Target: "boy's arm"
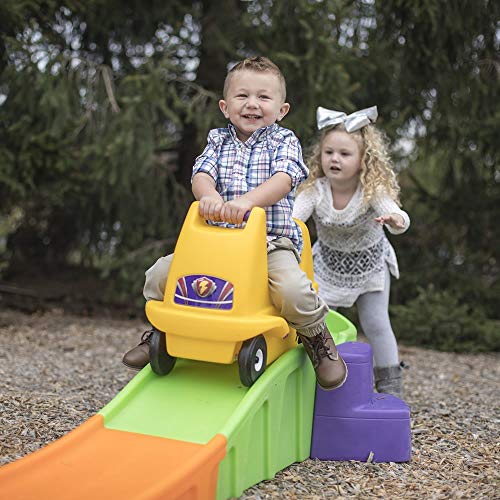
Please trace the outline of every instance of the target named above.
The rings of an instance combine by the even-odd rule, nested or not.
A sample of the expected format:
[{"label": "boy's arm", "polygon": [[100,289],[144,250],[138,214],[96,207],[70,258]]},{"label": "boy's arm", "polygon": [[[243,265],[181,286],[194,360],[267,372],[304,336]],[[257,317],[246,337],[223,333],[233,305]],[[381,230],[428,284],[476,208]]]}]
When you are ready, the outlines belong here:
[{"label": "boy's arm", "polygon": [[283,172],[278,172],[260,185],[236,199],[226,202],[220,212],[220,217],[223,221],[235,224],[241,224],[246,213],[256,206],[264,208],[273,205],[287,195],[292,190],[292,181],[289,175]]},{"label": "boy's arm", "polygon": [[208,220],[217,221],[221,221],[221,209],[223,208],[224,202],[222,198],[216,189],[216,184],[214,180],[210,175],[203,172],[198,172],[193,176],[192,183],[192,193],[199,202],[199,212],[201,216]]}]

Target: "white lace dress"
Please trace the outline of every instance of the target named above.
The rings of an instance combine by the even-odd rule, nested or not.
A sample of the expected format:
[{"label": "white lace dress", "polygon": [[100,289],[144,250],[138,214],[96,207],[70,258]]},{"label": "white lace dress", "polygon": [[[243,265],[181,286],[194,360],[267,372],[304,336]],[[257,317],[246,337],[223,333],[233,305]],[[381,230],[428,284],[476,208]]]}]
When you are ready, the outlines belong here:
[{"label": "white lace dress", "polygon": [[349,307],[355,303],[359,295],[367,292],[378,291],[384,289],[384,276],[386,263],[393,277],[399,278],[398,264],[394,250],[387,238],[381,225],[375,222],[374,218],[381,215],[392,213],[400,214],[404,220],[404,229],[395,230],[386,225],[387,229],[394,234],[399,234],[407,230],[410,223],[409,216],[388,196],[378,196],[367,205],[363,201],[363,194],[360,185],[345,209],[338,210],[333,207],[333,197],[329,180],[323,177],[316,180],[314,185],[299,194],[295,202],[293,216],[305,222],[312,216],[316,226],[318,239],[313,246],[315,280],[318,284],[320,296],[331,306],[340,307]]}]

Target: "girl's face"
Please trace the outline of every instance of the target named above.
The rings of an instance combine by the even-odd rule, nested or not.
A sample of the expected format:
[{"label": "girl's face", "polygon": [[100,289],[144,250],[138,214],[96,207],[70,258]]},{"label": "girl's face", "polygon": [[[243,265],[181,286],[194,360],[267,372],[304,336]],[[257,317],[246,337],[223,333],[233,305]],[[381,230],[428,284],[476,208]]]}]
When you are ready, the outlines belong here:
[{"label": "girl's face", "polygon": [[344,131],[333,130],[326,135],[321,146],[321,164],[324,174],[332,183],[348,185],[357,185],[361,171],[361,160],[362,156],[360,146],[357,140],[350,134]]}]

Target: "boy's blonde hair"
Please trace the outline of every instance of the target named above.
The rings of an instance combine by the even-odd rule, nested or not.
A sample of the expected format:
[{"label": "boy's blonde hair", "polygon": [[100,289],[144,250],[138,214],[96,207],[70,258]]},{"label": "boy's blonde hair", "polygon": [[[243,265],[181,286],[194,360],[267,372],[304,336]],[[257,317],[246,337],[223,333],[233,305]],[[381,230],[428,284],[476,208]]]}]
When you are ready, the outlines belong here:
[{"label": "boy's blonde hair", "polygon": [[258,55],[257,57],[247,58],[238,62],[229,71],[226,76],[223,89],[223,97],[226,98],[231,79],[235,72],[244,70],[248,70],[258,72],[269,72],[278,77],[280,84],[283,102],[286,100],[286,82],[284,76],[278,66],[269,59]]},{"label": "boy's blonde hair", "polygon": [[[361,168],[360,181],[363,192],[364,203],[368,203],[374,196],[380,193],[386,193],[400,206],[399,198],[400,188],[388,151],[388,142],[384,134],[374,126],[370,124],[355,132],[349,134],[359,145],[361,153]],[[304,183],[300,186],[299,191],[310,188],[318,178],[325,176],[321,166],[321,150],[323,142],[328,134],[334,131],[346,131],[344,124],[340,124],[335,126],[326,128],[320,131],[320,137],[312,147],[306,161],[310,174]]]}]

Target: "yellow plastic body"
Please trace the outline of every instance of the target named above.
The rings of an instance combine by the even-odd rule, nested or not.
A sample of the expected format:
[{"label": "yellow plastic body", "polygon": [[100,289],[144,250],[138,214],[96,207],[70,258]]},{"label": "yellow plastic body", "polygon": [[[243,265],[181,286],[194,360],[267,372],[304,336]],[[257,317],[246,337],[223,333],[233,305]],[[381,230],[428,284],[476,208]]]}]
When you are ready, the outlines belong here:
[{"label": "yellow plastic body", "polygon": [[[240,229],[211,226],[199,215],[198,202],[194,202],[189,209],[178,239],[168,277],[163,301],[148,301],[146,305],[146,315],[153,326],[166,334],[167,348],[170,355],[181,358],[230,364],[235,360],[243,341],[262,334],[266,340],[268,365],[286,351],[296,346],[296,333],[278,313],[271,301],[268,284],[265,213],[262,208],[254,208],[244,228]],[[211,275],[231,282],[234,286],[233,308],[229,310],[209,309],[184,305],[173,302],[178,279],[189,274]],[[312,281],[313,273],[311,247],[307,227],[299,221],[305,240],[301,266]]]}]

